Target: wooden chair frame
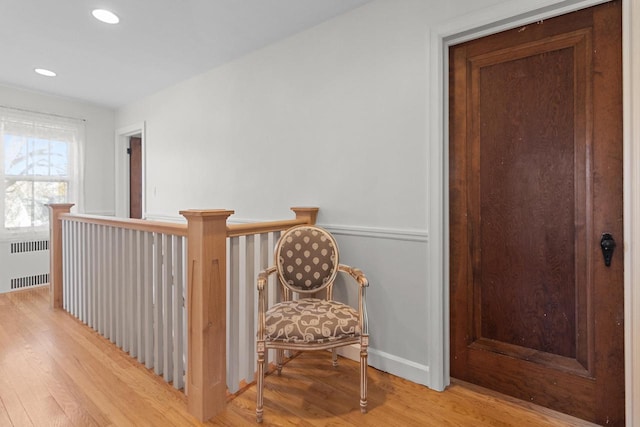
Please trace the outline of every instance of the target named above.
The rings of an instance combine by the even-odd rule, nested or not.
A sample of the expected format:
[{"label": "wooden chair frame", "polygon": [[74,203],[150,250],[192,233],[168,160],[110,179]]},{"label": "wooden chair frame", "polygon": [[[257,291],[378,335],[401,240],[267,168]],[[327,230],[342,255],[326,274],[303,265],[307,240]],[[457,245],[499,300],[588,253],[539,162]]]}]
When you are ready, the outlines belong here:
[{"label": "wooden chair frame", "polygon": [[[278,376],[281,372],[284,354],[284,350],[332,350],[332,357],[333,367],[337,366],[337,348],[353,344],[360,344],[360,408],[362,413],[367,413],[367,370],[368,348],[368,324],[366,304],[366,289],[369,284],[367,279],[361,270],[337,262],[338,258],[338,247],[333,238],[327,231],[316,226],[302,225],[288,230],[282,234],[275,250],[275,265],[260,272],[257,279],[258,301],[257,362],[257,396],[256,417],[259,424],[263,419],[263,401],[265,366],[265,353],[270,349],[276,349],[276,365]],[[358,312],[360,331],[360,335],[340,339],[335,341],[318,343],[301,343],[274,341],[268,340],[265,332],[266,318],[266,313],[268,309],[268,289],[269,276],[276,273],[281,291],[281,301],[291,301],[294,294],[305,296],[309,295],[313,296],[322,290],[326,290],[326,300],[333,300],[333,286],[338,272],[345,273],[352,278],[349,282],[354,282],[359,286],[358,301]],[[281,248],[281,243],[288,234],[299,228],[303,228],[319,230],[333,241],[336,259],[336,269],[329,282],[321,287],[309,291],[305,291],[293,288],[284,281],[277,268],[278,258]]]}]

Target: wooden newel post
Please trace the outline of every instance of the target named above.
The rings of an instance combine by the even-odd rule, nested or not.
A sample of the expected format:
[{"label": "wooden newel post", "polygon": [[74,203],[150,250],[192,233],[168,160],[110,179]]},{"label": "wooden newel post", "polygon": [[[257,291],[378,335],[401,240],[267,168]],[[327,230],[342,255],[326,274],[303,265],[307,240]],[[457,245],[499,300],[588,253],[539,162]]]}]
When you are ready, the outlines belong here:
[{"label": "wooden newel post", "polygon": [[188,226],[187,266],[188,270],[187,299],[187,332],[188,351],[186,392],[189,412],[203,423],[218,414],[225,407],[227,386],[226,379],[226,220],[235,211],[227,210],[186,210],[179,213],[187,219]]},{"label": "wooden newel post", "polygon": [[297,219],[302,219],[306,220],[308,225],[315,225],[319,208],[317,207],[291,207],[290,209],[295,212]]},{"label": "wooden newel post", "polygon": [[51,308],[63,308],[63,265],[62,228],[60,217],[63,214],[69,213],[74,204],[48,204],[49,212],[49,216],[50,238],[49,242],[50,260],[50,304]]}]

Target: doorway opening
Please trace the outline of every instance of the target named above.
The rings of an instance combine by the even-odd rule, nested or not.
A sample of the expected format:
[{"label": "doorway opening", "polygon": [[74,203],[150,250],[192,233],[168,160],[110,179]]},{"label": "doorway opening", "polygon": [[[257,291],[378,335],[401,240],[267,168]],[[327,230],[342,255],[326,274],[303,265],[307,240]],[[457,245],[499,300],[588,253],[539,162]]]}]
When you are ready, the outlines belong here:
[{"label": "doorway opening", "polygon": [[140,133],[129,138],[129,147],[127,151],[129,158],[129,218],[142,219],[142,137]]},{"label": "doorway opening", "polygon": [[137,218],[144,219],[146,215],[145,176],[145,122],[117,129],[114,148],[115,156],[115,212],[117,217],[128,218]]}]

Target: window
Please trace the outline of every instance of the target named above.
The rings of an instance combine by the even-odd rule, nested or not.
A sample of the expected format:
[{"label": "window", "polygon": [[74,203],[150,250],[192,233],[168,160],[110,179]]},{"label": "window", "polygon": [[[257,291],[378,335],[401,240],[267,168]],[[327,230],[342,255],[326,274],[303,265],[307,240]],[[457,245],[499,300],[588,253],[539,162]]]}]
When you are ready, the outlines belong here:
[{"label": "window", "polygon": [[26,112],[7,108],[0,108],[0,164],[1,184],[4,190],[0,212],[0,230],[3,234],[45,231],[48,226],[48,209],[46,205],[50,203],[78,202],[80,184],[79,179],[79,154],[84,133],[84,122],[80,120],[64,118],[57,116]]}]

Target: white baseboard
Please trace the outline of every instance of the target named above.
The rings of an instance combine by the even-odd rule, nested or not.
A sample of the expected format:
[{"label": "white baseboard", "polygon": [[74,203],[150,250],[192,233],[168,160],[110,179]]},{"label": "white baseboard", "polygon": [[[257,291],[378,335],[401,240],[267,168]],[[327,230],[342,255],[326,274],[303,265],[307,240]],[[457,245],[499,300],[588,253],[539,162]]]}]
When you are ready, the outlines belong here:
[{"label": "white baseboard", "polygon": [[[373,348],[369,348],[368,353],[368,365],[377,369],[422,385],[429,387],[430,383],[429,366],[420,364],[388,353]],[[359,361],[359,346],[355,344],[354,345],[342,347],[338,349],[338,354],[342,356],[355,361]]]}]

